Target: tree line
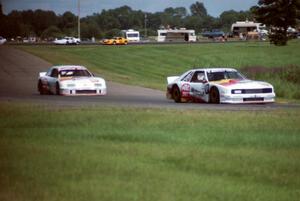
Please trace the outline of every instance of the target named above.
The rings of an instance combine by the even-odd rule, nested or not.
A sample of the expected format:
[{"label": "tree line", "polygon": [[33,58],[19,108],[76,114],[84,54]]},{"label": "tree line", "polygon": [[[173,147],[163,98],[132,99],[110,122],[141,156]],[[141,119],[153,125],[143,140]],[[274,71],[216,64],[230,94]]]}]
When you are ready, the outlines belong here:
[{"label": "tree line", "polygon": [[[120,35],[121,30],[132,29],[138,30],[143,35],[153,36],[157,35],[156,30],[164,28],[181,28],[194,29],[198,34],[205,31],[215,29],[219,29],[228,33],[233,22],[240,21],[251,20],[260,22],[265,24],[273,30],[269,36],[270,41],[276,45],[286,45],[288,39],[287,35],[287,31],[289,27],[299,26],[300,16],[300,0],[258,0],[257,5],[252,7],[246,11],[235,11],[233,10],[225,11],[218,17],[214,17],[208,14],[206,9],[203,3],[197,1],[190,6],[188,11],[185,7],[169,7],[160,12],[151,13],[133,9],[126,5],[118,8],[105,10],[80,19],[81,34],[81,38],[108,38]],[[0,32],[1,36],[8,38],[35,36],[44,39],[51,39],[64,36],[77,36],[77,16],[68,11],[61,15],[57,15],[52,11],[37,10],[13,11],[6,15],[3,14],[1,4],[0,5]]]},{"label": "tree line", "polygon": [[[237,11],[231,10],[223,12],[219,17],[214,17],[208,14],[204,4],[200,2],[195,2],[188,10],[184,7],[170,7],[161,12],[152,13],[139,10],[134,10],[126,5],[118,8],[105,10],[80,19],[81,34],[81,38],[108,38],[114,36],[119,35],[121,30],[132,29],[139,30],[142,35],[154,36],[157,35],[157,29],[164,28],[181,28],[194,29],[196,33],[200,33],[206,30],[219,29],[225,32],[229,32],[232,23],[239,20],[253,19],[253,13],[250,11]],[[37,10],[13,11],[5,16],[0,8],[0,33],[3,37],[10,38],[35,36],[44,39],[61,37],[66,35],[73,36],[77,36],[77,16],[68,11],[59,16],[54,11]]]}]

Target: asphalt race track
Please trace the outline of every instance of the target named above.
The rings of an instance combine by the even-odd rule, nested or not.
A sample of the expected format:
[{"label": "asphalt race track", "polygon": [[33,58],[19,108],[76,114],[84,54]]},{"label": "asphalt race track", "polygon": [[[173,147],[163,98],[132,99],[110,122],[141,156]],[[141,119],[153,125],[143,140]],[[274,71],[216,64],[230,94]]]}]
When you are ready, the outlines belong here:
[{"label": "asphalt race track", "polygon": [[166,92],[139,87],[120,84],[111,81],[107,81],[108,95],[104,96],[66,96],[44,95],[39,95],[37,88],[37,84],[38,72],[45,71],[51,66],[51,64],[37,57],[30,54],[14,48],[8,45],[2,45],[0,48],[0,78],[1,82],[0,87],[0,102],[22,102],[26,103],[31,102],[40,104],[60,106],[93,106],[102,105],[106,106],[141,107],[167,108],[190,109],[232,110],[268,110],[288,108],[300,108],[300,105],[296,104],[288,104],[276,103],[272,104],[238,105],[229,105],[225,104],[217,105],[211,104],[189,103],[178,104],[165,98],[165,93]]}]

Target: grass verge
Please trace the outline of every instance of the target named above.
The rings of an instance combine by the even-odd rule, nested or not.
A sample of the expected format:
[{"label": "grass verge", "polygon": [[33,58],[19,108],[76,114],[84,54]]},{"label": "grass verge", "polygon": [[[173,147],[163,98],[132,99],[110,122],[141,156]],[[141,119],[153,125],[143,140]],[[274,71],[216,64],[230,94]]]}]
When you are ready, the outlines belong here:
[{"label": "grass verge", "polygon": [[216,200],[271,201],[297,201],[300,196],[300,160],[300,113],[299,109],[266,112],[262,113],[258,111],[249,112],[211,111],[190,110],[186,111],[163,109],[121,108],[87,107],[75,109],[47,108],[30,105],[17,105],[6,103],[0,105],[0,187],[0,200],[37,200],[41,201],[64,200],[101,200],[106,201],[159,200],[163,201],[192,200],[212,201]]}]

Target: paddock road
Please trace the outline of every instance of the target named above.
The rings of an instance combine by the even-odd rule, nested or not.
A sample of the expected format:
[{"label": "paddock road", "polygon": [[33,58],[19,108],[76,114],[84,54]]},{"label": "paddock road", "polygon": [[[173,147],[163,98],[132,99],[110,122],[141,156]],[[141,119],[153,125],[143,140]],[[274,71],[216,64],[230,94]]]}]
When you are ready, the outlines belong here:
[{"label": "paddock road", "polygon": [[2,45],[0,48],[0,78],[1,82],[0,87],[0,103],[8,102],[25,103],[34,103],[53,106],[68,106],[72,107],[83,106],[98,106],[102,105],[106,106],[139,107],[167,108],[190,109],[228,110],[236,111],[243,110],[269,110],[289,108],[300,108],[300,104],[286,104],[280,103],[256,105],[229,105],[223,104],[219,105],[207,104],[191,103],[177,104],[172,101],[165,98],[165,92],[135,86],[131,86],[117,83],[111,81],[107,81],[108,89],[108,96],[75,96],[71,97],[48,95],[39,95],[37,88],[37,80],[39,72],[47,70],[51,65],[51,64],[37,57],[8,45]]}]

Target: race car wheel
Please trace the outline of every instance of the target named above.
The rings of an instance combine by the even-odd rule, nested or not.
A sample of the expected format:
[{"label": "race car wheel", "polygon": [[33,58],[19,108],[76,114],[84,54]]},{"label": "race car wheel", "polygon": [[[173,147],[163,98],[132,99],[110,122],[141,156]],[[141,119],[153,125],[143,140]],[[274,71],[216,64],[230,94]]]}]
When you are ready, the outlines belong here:
[{"label": "race car wheel", "polygon": [[60,88],[59,83],[56,83],[56,95],[60,95]]},{"label": "race car wheel", "polygon": [[42,80],[39,80],[38,85],[38,90],[40,94],[40,95],[44,95],[48,93],[47,92],[43,87],[43,85],[41,81]]},{"label": "race car wheel", "polygon": [[220,102],[220,97],[218,89],[216,87],[212,87],[210,90],[209,95],[209,102],[215,104],[219,104]]},{"label": "race car wheel", "polygon": [[176,103],[180,103],[181,101],[181,94],[179,88],[176,86],[174,86],[172,92],[172,96],[174,100]]},{"label": "race car wheel", "polygon": [[116,45],[116,41],[115,42],[114,40],[113,45]]}]

